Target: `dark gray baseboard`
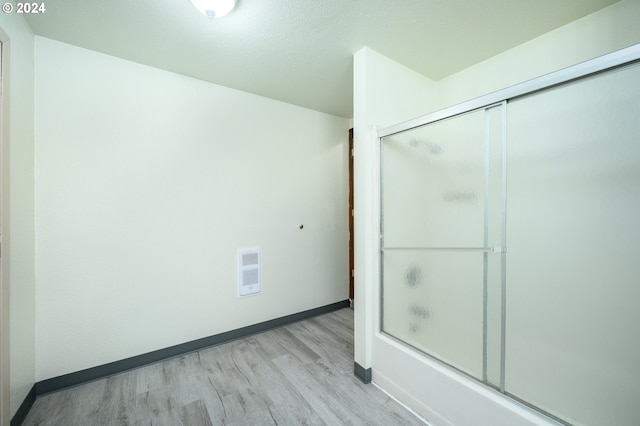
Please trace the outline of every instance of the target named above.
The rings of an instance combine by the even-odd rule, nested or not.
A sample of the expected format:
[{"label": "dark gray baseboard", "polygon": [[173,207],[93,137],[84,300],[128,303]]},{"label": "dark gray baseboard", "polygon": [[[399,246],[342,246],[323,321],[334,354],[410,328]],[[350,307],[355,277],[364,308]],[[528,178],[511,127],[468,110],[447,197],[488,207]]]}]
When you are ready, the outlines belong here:
[{"label": "dark gray baseboard", "polygon": [[349,300],[342,301],[282,317],[245,327],[196,340],[98,366],[41,381],[35,384],[35,398],[43,395],[104,378],[113,375],[195,351],[245,337],[336,310],[349,307]]},{"label": "dark gray baseboard", "polygon": [[22,424],[34,403],[36,398],[35,384],[31,389],[18,409],[10,421],[10,426],[19,426]]},{"label": "dark gray baseboard", "polygon": [[360,379],[363,383],[367,384],[371,383],[372,375],[371,368],[366,369],[356,362],[354,362],[354,375]]}]

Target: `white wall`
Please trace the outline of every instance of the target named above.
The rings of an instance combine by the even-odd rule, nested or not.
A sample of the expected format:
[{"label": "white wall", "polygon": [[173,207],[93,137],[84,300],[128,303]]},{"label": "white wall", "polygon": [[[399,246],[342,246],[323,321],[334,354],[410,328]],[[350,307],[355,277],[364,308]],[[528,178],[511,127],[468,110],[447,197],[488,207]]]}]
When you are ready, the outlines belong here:
[{"label": "white wall", "polygon": [[377,232],[379,220],[377,214],[378,209],[377,166],[379,150],[374,137],[375,128],[380,128],[417,117],[425,111],[433,107],[434,82],[410,69],[395,62],[366,47],[356,53],[354,58],[354,177],[355,291],[354,299],[355,343],[355,361],[364,368],[370,368],[372,364],[372,337],[376,329],[376,295],[379,269]]},{"label": "white wall", "polygon": [[[436,425],[521,425],[548,424],[547,420],[493,391],[482,386],[406,349],[377,332],[378,276],[377,252],[371,245],[377,246],[377,212],[374,170],[378,165],[370,161],[356,166],[356,183],[360,181],[360,208],[367,208],[366,214],[360,216],[360,226],[356,228],[356,290],[367,291],[365,306],[356,305],[356,354],[356,361],[371,362],[374,381]],[[422,115],[532,78],[640,42],[640,3],[633,0],[625,0],[481,63],[437,83],[437,96],[424,96],[425,108],[415,115]],[[366,128],[377,121],[368,101],[372,100],[390,109],[416,103],[416,98],[410,94],[405,100],[396,96],[405,91],[401,84],[393,96],[387,96],[388,91],[393,91],[393,79],[380,91],[367,78],[381,66],[364,60],[365,54],[361,51],[355,56],[355,127],[362,125],[361,134],[371,130]],[[372,136],[361,136],[364,140],[356,141],[361,147],[373,142]],[[382,125],[394,124],[410,117],[402,117]],[[358,340],[364,342],[358,352]],[[356,200],[356,213],[359,205]]]},{"label": "white wall", "polygon": [[[162,71],[36,36],[36,144],[37,354],[36,377],[38,381],[339,301],[348,299],[348,220],[347,156],[348,120]],[[236,249],[262,246],[262,293],[240,299],[236,292]]]},{"label": "white wall", "polygon": [[35,315],[34,220],[33,141],[34,137],[33,122],[34,94],[33,90],[34,60],[33,34],[23,18],[14,14],[0,14],[0,28],[8,37],[4,47],[8,49],[8,65],[3,63],[4,76],[3,108],[9,107],[3,113],[3,126],[8,127],[8,150],[3,151],[3,195],[5,203],[9,201],[10,209],[3,217],[3,285],[10,285],[10,416],[14,415],[32,387],[35,379]]}]

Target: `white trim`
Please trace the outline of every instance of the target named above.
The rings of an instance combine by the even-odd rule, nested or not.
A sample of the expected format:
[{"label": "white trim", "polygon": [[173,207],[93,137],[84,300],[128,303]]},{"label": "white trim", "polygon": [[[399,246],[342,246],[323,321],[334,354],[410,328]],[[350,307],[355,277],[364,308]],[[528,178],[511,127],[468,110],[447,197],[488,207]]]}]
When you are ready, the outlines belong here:
[{"label": "white trim", "polygon": [[0,418],[0,426],[9,425],[11,416],[10,379],[10,293],[9,256],[10,252],[9,225],[9,155],[10,151],[9,136],[9,56],[10,49],[8,36],[0,28],[0,53],[1,57],[0,66],[0,166],[0,227],[2,234],[1,238],[0,277]]},{"label": "white trim", "polygon": [[[491,403],[494,409],[498,407],[521,421],[523,425],[550,426],[562,426],[562,423],[527,405],[482,383],[475,379],[471,378],[440,362],[414,350],[403,343],[381,333],[376,333],[375,338],[378,342],[386,346],[391,347],[414,365],[421,365],[428,368],[440,376],[469,390],[481,400]],[[374,367],[372,371],[372,381],[396,395],[401,396],[403,401],[413,409],[423,413],[431,421],[437,424],[450,425],[451,423],[444,414],[439,413],[425,403],[414,397],[401,387],[397,385],[389,378],[380,371]]]},{"label": "white trim", "polygon": [[[410,407],[399,400],[375,382],[372,381],[372,385],[373,385],[385,394],[391,399],[393,400],[415,416],[418,420],[422,421],[425,425],[430,426],[435,426]],[[382,380],[381,381],[385,383],[385,387],[393,386],[391,381],[390,381],[385,377],[379,374],[378,378]],[[409,394],[408,396],[410,399],[411,397]]]}]

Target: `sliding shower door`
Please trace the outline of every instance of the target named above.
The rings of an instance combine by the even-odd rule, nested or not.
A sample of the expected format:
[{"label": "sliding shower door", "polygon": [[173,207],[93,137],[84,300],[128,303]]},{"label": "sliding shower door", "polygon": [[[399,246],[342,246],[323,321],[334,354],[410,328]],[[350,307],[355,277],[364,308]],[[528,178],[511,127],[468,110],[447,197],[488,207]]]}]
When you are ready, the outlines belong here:
[{"label": "sliding shower door", "polygon": [[515,396],[573,424],[598,425],[640,425],[640,203],[640,65],[611,71],[530,95],[509,102],[508,141],[507,244],[506,391]]},{"label": "sliding shower door", "polygon": [[631,426],[640,424],[640,180],[640,61],[635,62],[526,90],[498,104],[448,116],[437,113],[421,119],[419,127],[387,130],[381,138],[381,328],[384,333],[566,424]]},{"label": "sliding shower door", "polygon": [[381,147],[383,172],[382,187],[383,267],[383,331],[479,379],[486,379],[499,386],[501,335],[500,306],[502,274],[503,216],[503,105],[499,104],[383,138]]}]

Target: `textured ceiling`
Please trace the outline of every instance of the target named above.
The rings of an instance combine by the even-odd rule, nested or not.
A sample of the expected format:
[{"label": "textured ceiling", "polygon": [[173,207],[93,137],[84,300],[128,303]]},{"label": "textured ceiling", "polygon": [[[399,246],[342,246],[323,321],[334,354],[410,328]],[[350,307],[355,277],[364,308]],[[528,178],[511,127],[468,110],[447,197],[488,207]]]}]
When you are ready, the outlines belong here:
[{"label": "textured ceiling", "polygon": [[352,55],[365,45],[433,79],[437,80],[611,4],[617,0],[239,0],[236,9],[227,17],[211,21],[197,12],[188,0],[53,0],[46,3],[45,14],[25,16],[35,34],[166,70],[343,117],[352,117]]}]

